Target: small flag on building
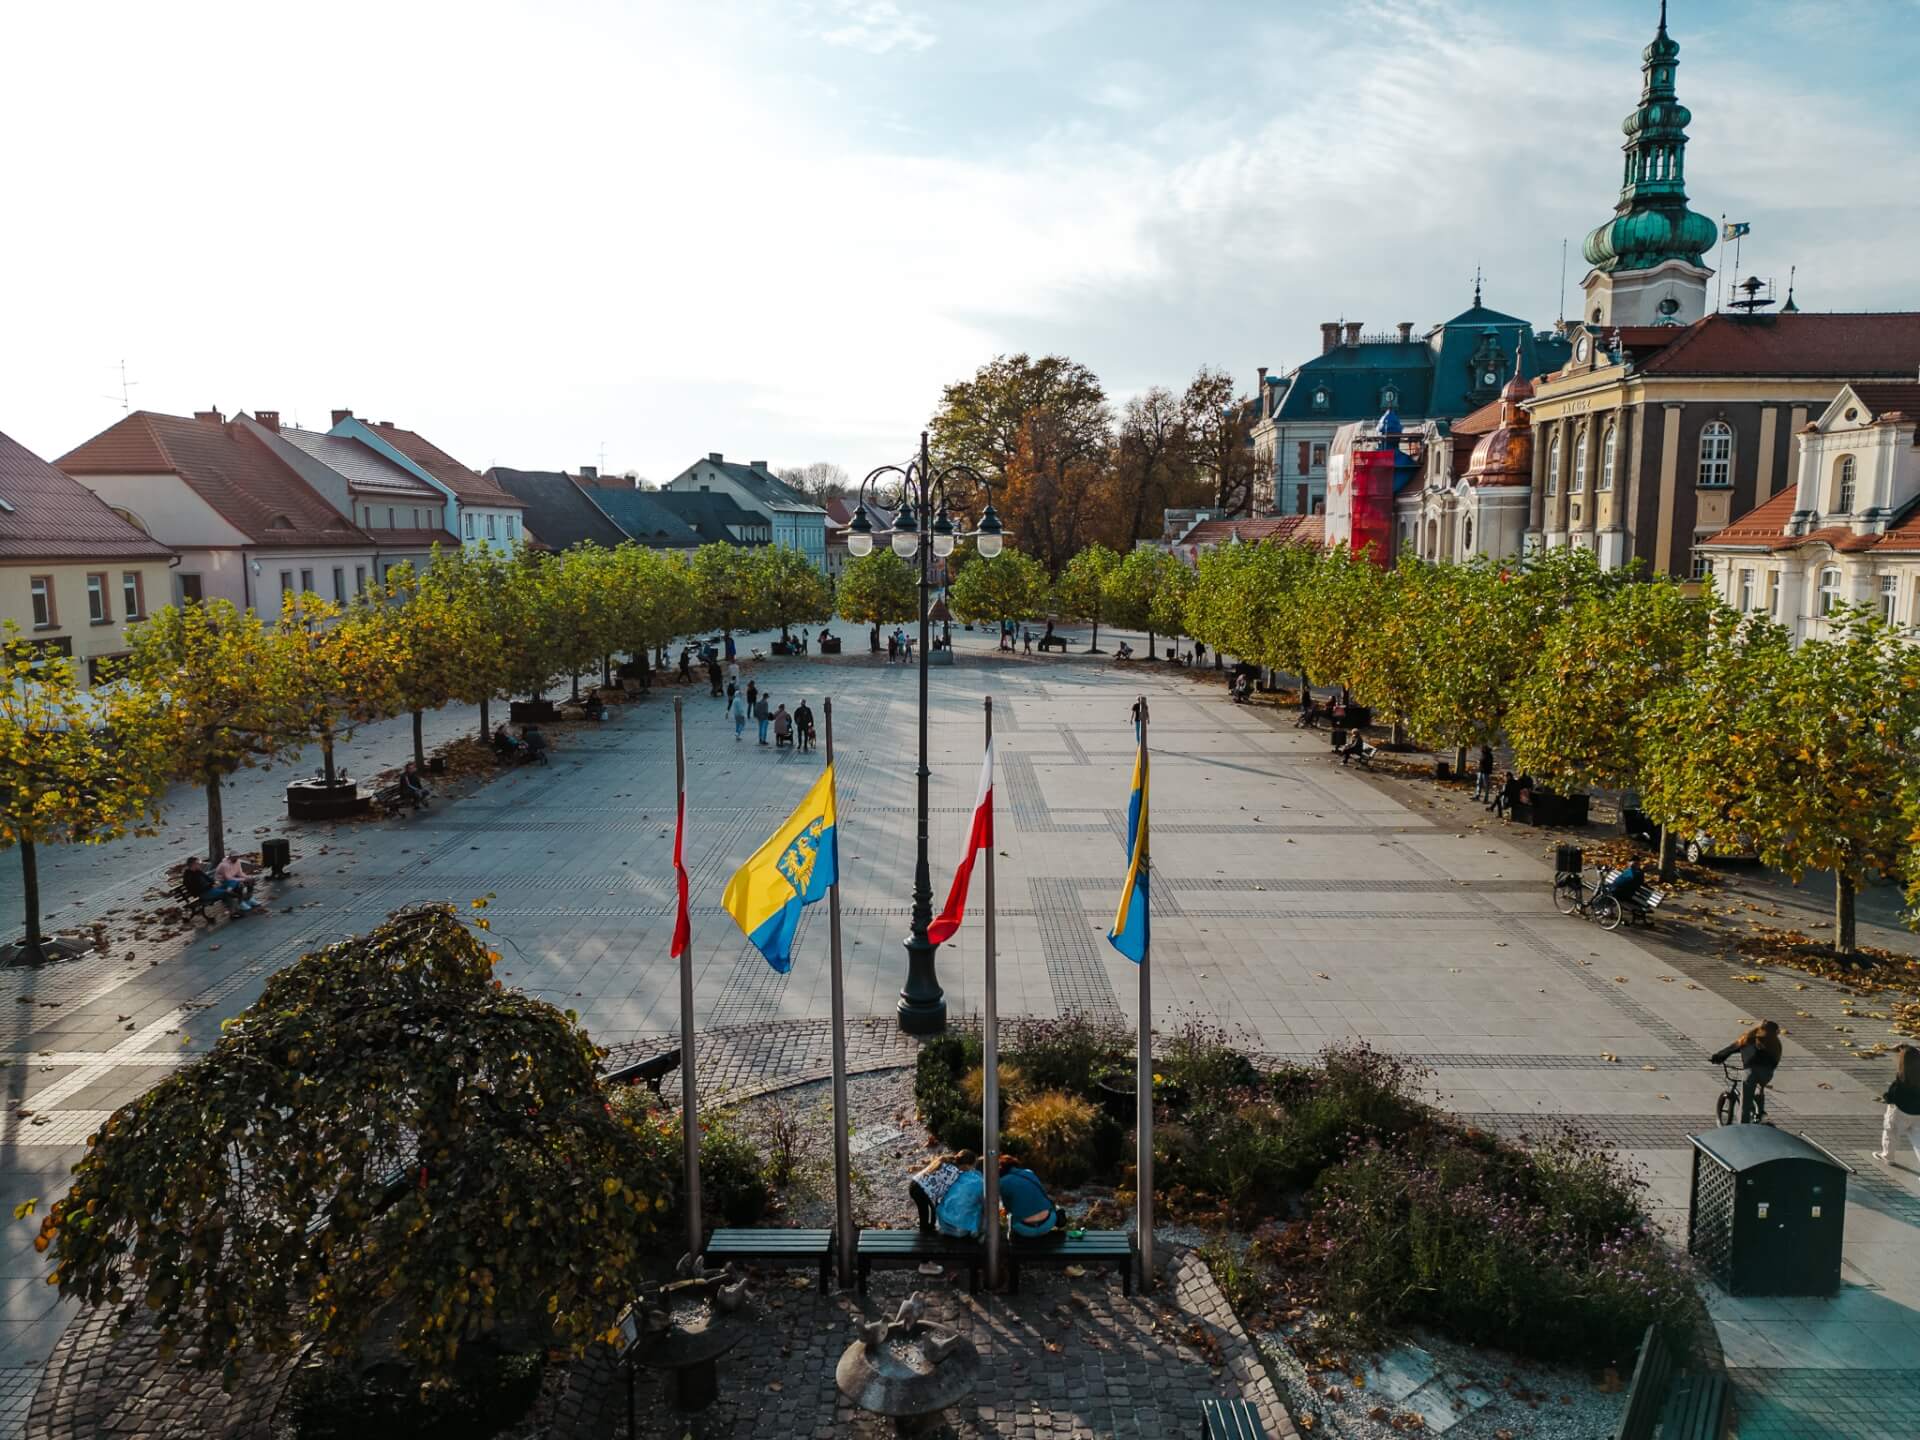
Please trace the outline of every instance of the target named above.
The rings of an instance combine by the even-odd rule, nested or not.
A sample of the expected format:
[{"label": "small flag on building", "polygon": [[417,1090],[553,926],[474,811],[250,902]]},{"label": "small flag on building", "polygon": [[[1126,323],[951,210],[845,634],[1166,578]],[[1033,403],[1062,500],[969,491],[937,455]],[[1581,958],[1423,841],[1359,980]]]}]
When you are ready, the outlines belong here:
[{"label": "small flag on building", "polygon": [[833,767],[831,761],[793,813],[729,880],[721,903],[776,972],[787,973],[792,967],[792,947],[804,907],[827,897],[837,878],[836,824]]},{"label": "small flag on building", "polygon": [[1751,226],[1749,222],[1723,222],[1723,240],[1733,240],[1738,239],[1750,232]]}]

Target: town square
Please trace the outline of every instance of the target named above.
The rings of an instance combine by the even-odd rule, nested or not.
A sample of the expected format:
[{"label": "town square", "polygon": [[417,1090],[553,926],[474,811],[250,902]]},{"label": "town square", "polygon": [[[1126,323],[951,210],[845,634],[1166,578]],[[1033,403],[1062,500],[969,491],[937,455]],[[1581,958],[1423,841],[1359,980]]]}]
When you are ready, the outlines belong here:
[{"label": "town square", "polygon": [[[258,132],[310,161],[337,134],[401,146],[420,199],[517,212],[458,252],[358,225],[395,183],[378,159],[343,168],[311,235],[282,227],[293,286],[340,258],[340,332],[298,350],[268,307],[218,316],[109,282],[128,314],[76,342],[40,297],[21,316],[46,361],[0,369],[0,1072],[1,1439],[811,1436],[1880,1440],[1920,1424],[1920,488],[1920,335],[1902,197],[1843,227],[1822,179],[1795,209],[1762,186],[1739,30],[1860,53],[1856,89],[1761,61],[1752,81],[1810,117],[1783,145],[1858,133],[1916,58],[1851,5],[1817,36],[1707,0],[1608,9],[1396,2],[1353,14],[833,2],[811,7],[625,5],[397,13],[367,73],[395,79],[445,43],[475,66],[580,67],[573,117],[515,98],[446,130],[425,97],[331,120],[273,110]],[[1350,66],[1370,27],[1415,70],[1446,56],[1463,83],[1412,100],[1476,196],[1493,153],[1578,155],[1564,182],[1506,186],[1497,243],[1428,207],[1383,88],[1297,99],[1259,149],[1318,133],[1355,189],[1298,238],[1324,282],[1229,246],[1145,293],[1193,215],[1269,214],[1210,162],[1166,176],[1161,213],[1129,220],[1126,188],[1244,107],[1222,96],[1246,57],[1190,54],[1221,93],[1188,93],[1171,58],[1227,22],[1247,45]],[[642,115],[659,164],[631,226],[517,218]],[[966,233],[825,243],[803,217],[938,177]],[[129,9],[103,50],[130,88],[144,52],[205,73],[244,43],[213,0],[179,32]],[[1471,96],[1463,80],[1578,32],[1582,105],[1537,125],[1543,91]],[[791,241],[776,260],[727,225],[675,234],[730,165],[790,203],[725,218]],[[722,348],[694,296],[818,337],[758,363]],[[500,358],[569,307],[604,308],[627,332]],[[344,28],[288,68],[303,97],[355,52]],[[1047,124],[996,179],[979,162],[1010,113]],[[1057,95],[1026,67],[1071,45],[1091,78]],[[170,145],[212,122],[197,98],[155,122]],[[1392,191],[1408,260],[1360,212]],[[377,317],[443,341],[367,347]],[[76,174],[95,164],[93,117],[65,139]],[[545,171],[527,136],[589,138]],[[496,317],[463,331],[481,265]],[[77,44],[70,18],[44,18],[38,44]],[[223,178],[295,211],[243,164]],[[941,66],[998,76],[998,104]],[[79,263],[32,236],[33,267]],[[872,373],[857,403],[824,381]]]}]

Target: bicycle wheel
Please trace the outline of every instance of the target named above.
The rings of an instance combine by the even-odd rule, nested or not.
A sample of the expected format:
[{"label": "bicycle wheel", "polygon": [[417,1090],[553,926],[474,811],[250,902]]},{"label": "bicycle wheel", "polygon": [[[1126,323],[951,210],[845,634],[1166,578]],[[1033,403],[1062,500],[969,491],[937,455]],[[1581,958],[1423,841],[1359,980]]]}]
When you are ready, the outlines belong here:
[{"label": "bicycle wheel", "polygon": [[1595,920],[1604,930],[1612,931],[1618,928],[1622,918],[1622,909],[1617,897],[1610,894],[1603,893],[1595,898],[1590,907]]},{"label": "bicycle wheel", "polygon": [[1562,915],[1571,915],[1577,912],[1581,906],[1582,894],[1581,882],[1578,878],[1570,875],[1564,875],[1556,880],[1553,892],[1553,900],[1556,907]]},{"label": "bicycle wheel", "polygon": [[1738,1099],[1735,1090],[1730,1088],[1719,1095],[1716,1102],[1716,1119],[1720,1126],[1730,1126],[1736,1121],[1738,1109]]}]

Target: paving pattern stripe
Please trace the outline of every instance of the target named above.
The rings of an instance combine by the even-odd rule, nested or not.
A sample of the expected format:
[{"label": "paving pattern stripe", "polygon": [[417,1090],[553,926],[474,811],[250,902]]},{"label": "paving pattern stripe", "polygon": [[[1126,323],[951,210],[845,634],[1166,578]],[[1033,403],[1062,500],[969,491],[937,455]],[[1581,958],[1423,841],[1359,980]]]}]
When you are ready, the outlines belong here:
[{"label": "paving pattern stripe", "polygon": [[1099,1022],[1119,1024],[1124,1018],[1109,977],[1107,963],[1079,905],[1076,882],[1029,876],[1026,881],[1037,917],[1042,948],[1057,1012],[1061,1015],[1080,1015]]}]

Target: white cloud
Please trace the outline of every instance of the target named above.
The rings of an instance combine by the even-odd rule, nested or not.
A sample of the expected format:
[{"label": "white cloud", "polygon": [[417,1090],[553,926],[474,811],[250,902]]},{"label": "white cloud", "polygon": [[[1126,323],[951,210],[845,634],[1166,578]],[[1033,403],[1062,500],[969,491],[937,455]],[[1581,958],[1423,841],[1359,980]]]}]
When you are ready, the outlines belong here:
[{"label": "white cloud", "polygon": [[840,20],[821,32],[821,38],[829,44],[853,48],[875,55],[884,55],[897,50],[920,52],[932,47],[937,37],[927,18],[916,12],[904,11],[892,0],[836,0],[832,7]]}]

